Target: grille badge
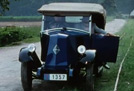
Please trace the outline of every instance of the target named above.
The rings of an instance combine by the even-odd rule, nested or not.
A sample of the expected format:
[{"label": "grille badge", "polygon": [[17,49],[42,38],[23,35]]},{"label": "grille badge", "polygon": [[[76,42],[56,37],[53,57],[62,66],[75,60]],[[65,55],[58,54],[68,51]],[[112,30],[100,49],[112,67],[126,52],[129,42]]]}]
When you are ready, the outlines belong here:
[{"label": "grille badge", "polygon": [[55,45],[55,47],[53,49],[54,54],[58,54],[60,50],[58,46],[59,45]]}]

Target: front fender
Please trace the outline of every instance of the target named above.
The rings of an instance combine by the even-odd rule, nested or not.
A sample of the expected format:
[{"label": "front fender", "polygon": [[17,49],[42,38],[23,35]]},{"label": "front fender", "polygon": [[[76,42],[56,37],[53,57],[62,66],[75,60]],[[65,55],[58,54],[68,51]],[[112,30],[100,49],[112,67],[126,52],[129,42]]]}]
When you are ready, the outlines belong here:
[{"label": "front fender", "polygon": [[79,61],[83,63],[88,62],[92,62],[95,58],[96,54],[96,50],[87,50],[86,49],[85,56]]},{"label": "front fender", "polygon": [[32,65],[33,69],[36,69],[41,66],[41,63],[35,51],[35,50],[32,52],[30,52],[28,47],[25,47],[21,49],[19,55],[19,61],[22,62],[27,62],[32,61]]},{"label": "front fender", "polygon": [[30,55],[29,49],[26,47],[25,47],[21,49],[19,55],[19,61],[21,62],[25,62],[32,61],[32,59]]}]

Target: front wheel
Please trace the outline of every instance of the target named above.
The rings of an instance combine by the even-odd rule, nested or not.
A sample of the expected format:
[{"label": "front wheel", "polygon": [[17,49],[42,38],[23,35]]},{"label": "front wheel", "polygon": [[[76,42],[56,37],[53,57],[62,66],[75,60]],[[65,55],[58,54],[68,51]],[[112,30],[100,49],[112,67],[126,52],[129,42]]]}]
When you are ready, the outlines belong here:
[{"label": "front wheel", "polygon": [[103,68],[102,63],[95,63],[94,66],[94,73],[96,77],[101,77],[103,72]]},{"label": "front wheel", "polygon": [[85,83],[86,87],[86,91],[94,91],[94,79],[93,68],[93,64],[89,64],[91,65],[88,65],[87,69],[86,80],[86,85]]},{"label": "front wheel", "polygon": [[32,62],[23,62],[25,63],[21,63],[21,80],[24,91],[31,91],[32,85]]}]

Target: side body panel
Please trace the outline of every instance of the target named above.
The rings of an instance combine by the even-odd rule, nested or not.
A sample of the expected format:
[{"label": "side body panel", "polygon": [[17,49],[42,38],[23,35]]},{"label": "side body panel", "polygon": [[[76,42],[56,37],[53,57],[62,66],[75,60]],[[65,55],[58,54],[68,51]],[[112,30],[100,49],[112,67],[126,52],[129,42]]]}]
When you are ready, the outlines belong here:
[{"label": "side body panel", "polygon": [[40,35],[41,39],[40,37],[41,43],[41,60],[44,61],[46,60],[48,48],[49,40],[49,35],[48,35],[41,33]]},{"label": "side body panel", "polygon": [[94,49],[96,49],[97,53],[96,55],[96,59],[97,61],[110,62],[116,62],[117,55],[118,51],[119,41],[119,37],[111,36],[96,35],[92,35],[92,44],[91,48]]}]

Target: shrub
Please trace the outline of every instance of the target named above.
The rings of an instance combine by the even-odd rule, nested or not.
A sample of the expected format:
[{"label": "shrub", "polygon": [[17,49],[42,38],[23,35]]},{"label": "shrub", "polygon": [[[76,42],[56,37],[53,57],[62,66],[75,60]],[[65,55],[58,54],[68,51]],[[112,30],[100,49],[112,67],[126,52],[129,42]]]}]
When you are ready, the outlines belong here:
[{"label": "shrub", "polygon": [[13,42],[15,42],[23,40],[28,38],[32,38],[36,36],[36,37],[39,36],[39,31],[38,33],[34,31],[36,31],[40,29],[38,28],[26,28],[12,27],[7,27],[3,28],[0,28],[0,46],[4,46]]}]

